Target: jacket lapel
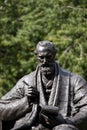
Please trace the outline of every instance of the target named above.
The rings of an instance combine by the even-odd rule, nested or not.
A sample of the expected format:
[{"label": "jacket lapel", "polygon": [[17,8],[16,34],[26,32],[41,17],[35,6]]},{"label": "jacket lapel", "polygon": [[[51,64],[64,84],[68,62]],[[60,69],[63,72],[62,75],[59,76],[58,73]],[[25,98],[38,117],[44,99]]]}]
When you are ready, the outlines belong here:
[{"label": "jacket lapel", "polygon": [[47,105],[47,100],[46,102],[45,96],[42,85],[41,76],[40,71],[38,71],[37,80],[37,89],[39,92],[39,103],[42,105]]},{"label": "jacket lapel", "polygon": [[70,95],[69,97],[70,92],[69,94],[70,88],[69,81],[70,83],[69,77],[70,79],[69,73],[67,73],[63,71],[62,70],[60,67],[59,74],[59,75],[57,87],[56,91],[59,91],[55,93],[57,93],[55,97],[55,105],[57,105],[59,109],[59,114],[60,112],[63,116],[67,116],[68,112],[69,105],[69,101]]},{"label": "jacket lapel", "polygon": [[49,105],[56,106],[56,102],[58,97],[59,87],[59,80],[60,76],[58,72],[58,66],[59,65],[55,64],[55,75],[53,83],[52,88],[49,99],[48,104]]}]

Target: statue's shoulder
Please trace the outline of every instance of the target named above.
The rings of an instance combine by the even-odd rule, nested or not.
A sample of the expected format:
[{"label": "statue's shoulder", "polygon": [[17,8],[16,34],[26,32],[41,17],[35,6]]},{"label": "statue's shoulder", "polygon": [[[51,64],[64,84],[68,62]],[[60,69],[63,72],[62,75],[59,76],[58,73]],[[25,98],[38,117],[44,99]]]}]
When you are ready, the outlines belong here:
[{"label": "statue's shoulder", "polygon": [[60,68],[60,74],[67,77],[67,76],[71,76],[71,72],[70,71],[63,68]]},{"label": "statue's shoulder", "polygon": [[60,71],[62,75],[66,76],[70,76],[71,79],[76,80],[81,80],[82,79],[83,80],[82,76],[79,75],[68,70],[61,68],[61,71]]},{"label": "statue's shoulder", "polygon": [[77,79],[81,79],[83,78],[79,75],[70,71],[63,68],[60,68],[60,73],[65,76],[70,76],[73,80],[74,78]]},{"label": "statue's shoulder", "polygon": [[34,71],[22,77],[22,79],[26,79],[25,80],[34,78],[35,76],[35,72],[37,71]]},{"label": "statue's shoulder", "polygon": [[34,84],[36,71],[35,71],[31,72],[31,73],[24,76],[20,79],[21,82],[25,82],[30,85],[33,86]]},{"label": "statue's shoulder", "polygon": [[62,74],[65,76],[69,76],[71,85],[74,86],[76,87],[74,88],[79,88],[80,87],[81,89],[81,85],[83,88],[83,86],[87,86],[87,82],[81,75],[68,71],[64,69],[61,69]]}]

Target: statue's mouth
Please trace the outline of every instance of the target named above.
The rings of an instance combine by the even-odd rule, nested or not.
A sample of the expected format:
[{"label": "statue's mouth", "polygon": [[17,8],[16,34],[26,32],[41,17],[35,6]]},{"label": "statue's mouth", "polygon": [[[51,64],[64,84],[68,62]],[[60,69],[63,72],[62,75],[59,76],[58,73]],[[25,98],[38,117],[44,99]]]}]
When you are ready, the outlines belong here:
[{"label": "statue's mouth", "polygon": [[53,73],[54,69],[54,63],[46,63],[44,64],[39,64],[40,70],[41,72],[45,74],[49,74]]},{"label": "statue's mouth", "polygon": [[50,71],[51,71],[52,67],[41,67],[41,70],[45,72]]},{"label": "statue's mouth", "polygon": [[41,69],[40,70],[43,74],[48,75],[53,73],[54,69],[54,67],[53,66],[49,67],[45,67],[47,66],[43,67],[43,66],[39,68]]}]

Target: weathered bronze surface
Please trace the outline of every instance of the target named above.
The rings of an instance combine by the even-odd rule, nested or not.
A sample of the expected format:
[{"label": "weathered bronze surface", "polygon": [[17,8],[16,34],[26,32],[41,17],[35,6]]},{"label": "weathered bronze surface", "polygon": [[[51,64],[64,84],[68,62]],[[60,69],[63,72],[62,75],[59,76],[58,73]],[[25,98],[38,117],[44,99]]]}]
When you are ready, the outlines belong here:
[{"label": "weathered bronze surface", "polygon": [[38,66],[37,66],[35,71],[27,75],[20,79],[14,87],[5,95],[4,95],[0,101],[0,118],[2,125],[2,130],[87,130],[87,82],[80,76],[72,73],[60,67],[58,63],[55,61],[56,49],[54,45],[49,41],[40,41],[37,45],[35,51],[38,61]]}]

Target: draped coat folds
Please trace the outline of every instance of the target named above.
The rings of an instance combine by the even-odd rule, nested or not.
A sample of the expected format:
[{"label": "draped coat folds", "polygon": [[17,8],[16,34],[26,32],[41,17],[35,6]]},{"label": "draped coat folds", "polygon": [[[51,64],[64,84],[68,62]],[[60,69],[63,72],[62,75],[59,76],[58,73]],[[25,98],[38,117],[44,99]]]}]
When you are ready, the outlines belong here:
[{"label": "draped coat folds", "polygon": [[[16,122],[20,122],[20,117],[24,117],[21,120],[23,119],[22,124],[23,122],[26,114],[31,113],[31,107],[28,101],[28,99],[26,95],[26,90],[27,92],[28,87],[25,83],[24,85],[24,81],[31,86],[36,87],[37,85],[37,89],[39,92],[39,105],[43,105],[56,106],[58,107],[58,113],[60,113],[63,117],[65,120],[67,124],[71,123],[81,128],[83,124],[84,127],[87,121],[87,84],[85,80],[80,76],[69,72],[63,69],[57,64],[58,68],[58,73],[56,73],[53,84],[48,102],[46,102],[45,96],[43,90],[43,88],[41,82],[41,77],[39,71],[36,75],[36,71],[33,72],[27,75],[20,79],[14,87],[5,95],[4,95],[0,101],[0,119],[2,123],[2,130],[11,130],[11,127],[13,127],[13,125],[11,125],[14,121]],[[7,124],[6,128],[4,127],[6,124],[4,126],[4,123],[8,123]],[[10,125],[9,124],[10,121]]]}]

